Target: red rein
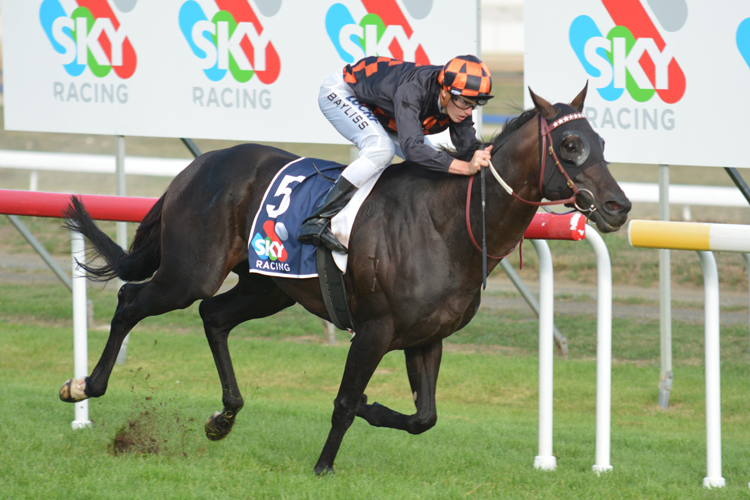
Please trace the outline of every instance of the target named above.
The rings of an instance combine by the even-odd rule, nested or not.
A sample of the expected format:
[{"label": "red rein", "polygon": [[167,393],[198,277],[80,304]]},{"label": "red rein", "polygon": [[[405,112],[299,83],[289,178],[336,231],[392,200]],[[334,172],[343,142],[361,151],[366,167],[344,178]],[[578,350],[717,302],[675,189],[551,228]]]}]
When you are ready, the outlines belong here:
[{"label": "red rein", "polygon": [[[481,253],[482,249],[477,243],[475,239],[471,228],[470,217],[470,212],[471,194],[472,190],[473,182],[475,176],[471,176],[469,180],[468,188],[467,192],[466,211],[466,223],[469,236],[472,243],[477,250]],[[500,257],[495,257],[488,254],[488,257],[496,260],[500,260],[506,257],[512,253],[516,246],[523,241],[523,235],[520,240],[514,246],[508,254]],[[519,253],[521,257],[521,269],[522,267],[522,254],[520,249]]]}]

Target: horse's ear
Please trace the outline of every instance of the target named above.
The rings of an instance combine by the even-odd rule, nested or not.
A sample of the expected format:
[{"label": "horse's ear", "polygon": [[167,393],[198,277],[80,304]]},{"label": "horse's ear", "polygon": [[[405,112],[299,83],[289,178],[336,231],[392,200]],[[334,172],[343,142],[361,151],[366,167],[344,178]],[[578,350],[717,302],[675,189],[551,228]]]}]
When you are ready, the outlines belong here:
[{"label": "horse's ear", "polygon": [[571,103],[571,106],[581,112],[583,111],[583,107],[585,99],[587,92],[588,82],[587,80],[586,84],[582,90],[574,99]]},{"label": "horse's ear", "polygon": [[554,106],[544,99],[538,96],[528,87],[530,94],[536,110],[546,118],[544,119],[551,119],[558,114],[556,110],[555,110]]}]

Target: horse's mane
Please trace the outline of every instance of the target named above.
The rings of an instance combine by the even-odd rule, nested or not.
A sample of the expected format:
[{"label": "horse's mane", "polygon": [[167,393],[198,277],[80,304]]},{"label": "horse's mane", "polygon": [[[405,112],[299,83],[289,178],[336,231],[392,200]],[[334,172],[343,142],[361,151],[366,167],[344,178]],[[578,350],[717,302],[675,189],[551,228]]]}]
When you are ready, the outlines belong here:
[{"label": "horse's mane", "polygon": [[506,138],[518,130],[535,116],[538,112],[533,108],[521,112],[519,116],[507,120],[503,128],[499,133],[495,135],[489,143],[483,143],[477,140],[465,150],[461,151],[449,150],[445,150],[453,157],[465,161],[470,161],[475,151],[488,145],[492,144],[495,150],[505,142]]}]

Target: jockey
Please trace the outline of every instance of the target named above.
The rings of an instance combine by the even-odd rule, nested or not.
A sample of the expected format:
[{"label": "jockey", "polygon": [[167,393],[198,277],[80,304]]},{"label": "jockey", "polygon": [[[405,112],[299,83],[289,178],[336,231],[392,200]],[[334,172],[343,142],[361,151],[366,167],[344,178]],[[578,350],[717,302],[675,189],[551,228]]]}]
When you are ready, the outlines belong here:
[{"label": "jockey", "polygon": [[486,65],[473,55],[453,57],[445,66],[424,66],[384,57],[367,57],[330,76],[321,86],[318,101],[322,112],[340,133],[360,149],[359,157],[344,170],[311,216],[304,221],[298,233],[298,241],[318,245],[322,244],[336,251],[348,251],[330,231],[330,219],[343,209],[357,189],[390,164],[395,154],[431,170],[470,176],[489,165],[491,146],[476,151],[469,162],[459,160],[435,148],[425,136],[449,129],[454,147],[459,151],[468,149],[477,139],[471,112],[478,106],[484,106],[491,97],[491,75]]}]

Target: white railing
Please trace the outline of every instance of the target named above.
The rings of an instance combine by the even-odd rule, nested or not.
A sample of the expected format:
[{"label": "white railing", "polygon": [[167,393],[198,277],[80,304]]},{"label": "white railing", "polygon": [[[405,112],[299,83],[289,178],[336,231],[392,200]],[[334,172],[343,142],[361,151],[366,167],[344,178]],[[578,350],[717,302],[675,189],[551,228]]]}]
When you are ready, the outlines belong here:
[{"label": "white railing", "polygon": [[[574,240],[587,239],[595,254],[597,265],[597,374],[595,463],[591,468],[597,475],[612,470],[610,463],[611,379],[612,295],[611,265],[608,251],[601,236],[591,227],[585,225],[581,214],[559,218],[568,221],[569,233],[562,232],[555,235],[542,233],[535,229],[544,218],[538,213],[525,236],[533,242],[539,261],[539,415],[538,453],[533,463],[536,469],[551,470],[556,469],[556,458],[553,453],[553,382],[554,336],[553,313],[554,301],[553,263],[547,242],[541,237]],[[548,219],[550,214],[544,214]]]},{"label": "white railing", "polygon": [[629,225],[628,232],[629,241],[633,247],[697,251],[701,261],[704,276],[705,346],[706,437],[707,447],[707,474],[702,483],[707,488],[724,487],[726,483],[722,475],[721,438],[720,377],[720,318],[718,272],[713,251],[727,251],[744,253],[746,263],[750,264],[750,225],[715,224],[661,221],[632,220]]}]

